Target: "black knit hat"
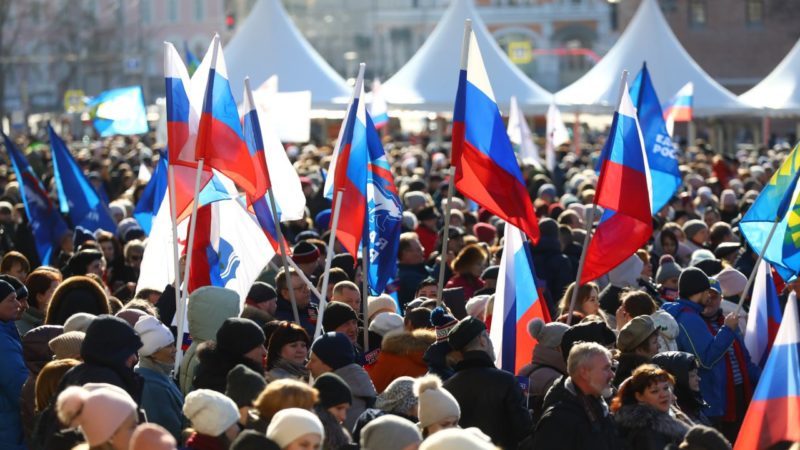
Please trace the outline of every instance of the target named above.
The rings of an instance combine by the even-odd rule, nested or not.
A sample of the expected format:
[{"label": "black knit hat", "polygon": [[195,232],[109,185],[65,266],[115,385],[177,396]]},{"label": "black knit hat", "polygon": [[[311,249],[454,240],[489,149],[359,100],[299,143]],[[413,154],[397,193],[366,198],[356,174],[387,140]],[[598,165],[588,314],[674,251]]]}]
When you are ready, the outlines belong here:
[{"label": "black knit hat", "polygon": [[226,319],[216,334],[216,341],[218,350],[232,355],[241,356],[259,346],[265,344],[265,336],[263,330],[253,321],[249,319],[235,317]]},{"label": "black knit hat", "polygon": [[342,378],[335,374],[330,372],[322,375],[315,381],[313,387],[319,391],[319,402],[322,407],[327,409],[345,403],[352,404],[352,394],[350,388]]},{"label": "black knit hat", "polygon": [[448,338],[449,343],[454,350],[461,350],[474,339],[486,330],[486,325],[481,321],[472,317],[468,317],[463,319],[451,329]]},{"label": "black knit hat", "polygon": [[313,262],[319,258],[320,252],[318,248],[313,244],[306,241],[301,241],[296,244],[292,250],[292,259],[297,263],[308,263]]},{"label": "black knit hat", "polygon": [[324,363],[335,370],[355,362],[355,351],[352,344],[347,336],[341,333],[329,332],[322,335],[314,341],[311,347],[311,352],[319,358]]},{"label": "black knit hat", "polygon": [[92,320],[86,331],[80,352],[81,357],[85,362],[105,364],[123,364],[132,355],[136,354],[143,345],[139,336],[125,320],[111,315],[101,315]]},{"label": "black knit hat", "polygon": [[266,386],[266,382],[263,376],[243,364],[239,364],[228,372],[227,379],[226,389],[224,394],[235,402],[239,408],[250,406]]},{"label": "black knit hat", "polygon": [[427,206],[418,211],[416,214],[418,220],[421,221],[432,219],[435,219],[439,217],[439,215],[434,206]]},{"label": "black knit hat", "polygon": [[102,258],[104,256],[100,251],[92,249],[84,249],[74,254],[68,261],[68,268],[71,275],[85,275],[87,267],[94,261]]},{"label": "black knit hat", "polygon": [[4,300],[4,299],[12,293],[16,292],[16,291],[12,285],[6,281],[0,280],[0,301]]},{"label": "black knit hat", "polygon": [[616,335],[605,323],[597,321],[590,321],[576,324],[566,331],[562,338],[561,345],[563,355],[566,360],[573,345],[578,342],[594,342],[606,346],[616,343]]},{"label": "black knit hat", "polygon": [[274,287],[264,282],[256,281],[251,287],[247,295],[247,301],[254,304],[262,303],[273,299],[277,299],[277,294]]},{"label": "black knit hat", "polygon": [[262,433],[252,430],[243,430],[232,443],[229,450],[280,450],[280,447],[274,442],[267,438],[263,432]]},{"label": "black knit hat", "polygon": [[339,302],[331,302],[325,307],[323,315],[323,329],[328,332],[334,331],[340,326],[351,320],[358,320],[357,313],[347,304]]},{"label": "black knit hat", "polygon": [[690,267],[683,270],[679,278],[679,296],[686,299],[696,294],[710,289],[710,283],[708,277],[701,269],[694,267]]}]

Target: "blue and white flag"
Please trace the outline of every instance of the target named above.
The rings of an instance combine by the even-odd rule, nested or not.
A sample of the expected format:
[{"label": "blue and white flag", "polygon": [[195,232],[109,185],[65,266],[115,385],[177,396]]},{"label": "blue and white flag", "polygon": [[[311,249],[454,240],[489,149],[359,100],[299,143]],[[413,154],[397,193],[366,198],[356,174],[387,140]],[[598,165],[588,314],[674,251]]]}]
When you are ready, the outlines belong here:
[{"label": "blue and white flag", "polygon": [[102,93],[90,101],[88,106],[93,109],[94,125],[101,137],[116,135],[131,135],[148,133],[149,129],[142,89],[139,85],[109,90]]},{"label": "blue and white flag", "polygon": [[54,251],[59,247],[61,239],[69,230],[58,210],[50,199],[43,185],[32,169],[24,156],[4,133],[0,132],[4,140],[6,151],[19,184],[20,195],[24,205],[27,218],[32,230],[39,259],[41,264],[49,264]]},{"label": "blue and white flag", "polygon": [[145,187],[133,212],[133,216],[144,230],[145,234],[149,235],[152,228],[153,217],[155,217],[166,194],[168,185],[168,159],[166,153],[161,153],[159,161],[150,179]]},{"label": "blue and white flag", "polygon": [[54,169],[54,174],[61,212],[68,215],[73,227],[81,226],[93,232],[99,229],[111,232],[116,231],[116,225],[111,216],[107,207],[83,173],[81,169],[63,142],[48,123],[48,129]]}]

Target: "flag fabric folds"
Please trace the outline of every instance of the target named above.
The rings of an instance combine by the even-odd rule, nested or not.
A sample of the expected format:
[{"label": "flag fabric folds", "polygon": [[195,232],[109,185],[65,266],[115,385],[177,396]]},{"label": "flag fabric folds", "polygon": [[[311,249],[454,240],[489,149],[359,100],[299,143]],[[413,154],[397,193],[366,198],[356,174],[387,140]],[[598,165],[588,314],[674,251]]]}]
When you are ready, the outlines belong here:
[{"label": "flag fabric folds", "polygon": [[369,158],[366,189],[367,195],[367,224],[364,238],[368,248],[368,283],[371,295],[379,295],[383,293],[397,270],[397,255],[402,219],[402,204],[393,177],[390,164],[387,159],[378,133],[369,114],[366,114],[366,126],[368,152]]},{"label": "flag fabric folds", "polygon": [[493,318],[490,336],[496,355],[496,365],[502,369],[516,374],[521,367],[530,362],[530,356],[536,343],[527,331],[527,325],[533,318],[539,318],[546,322],[551,320],[544,298],[539,296],[535,281],[535,275],[530,248],[521,230],[506,222],[505,229],[505,241],[501,259],[493,310]]},{"label": "flag fabric folds", "polygon": [[778,296],[768,263],[763,260],[758,267],[753,291],[750,302],[750,307],[744,340],[747,349],[753,363],[763,369],[780,326],[782,315]]},{"label": "flag fabric folds", "polygon": [[388,113],[388,108],[382,93],[381,84],[380,80],[376,78],[373,83],[372,88],[372,101],[370,107],[369,113],[376,129],[380,129],[387,125],[389,120]]},{"label": "flag fabric folds", "polygon": [[58,210],[50,199],[42,183],[33,171],[27,160],[8,136],[1,132],[6,151],[20,188],[20,193],[28,220],[34,237],[37,253],[41,264],[51,264],[51,258],[60,244],[60,240],[69,230]]},{"label": "flag fabric folds", "polygon": [[151,232],[153,219],[156,215],[166,194],[168,185],[168,169],[167,156],[162,153],[155,169],[143,191],[135,208],[133,214],[134,217],[148,236]]},{"label": "flag fabric folds", "polygon": [[329,167],[330,176],[326,179],[324,191],[326,197],[334,201],[332,217],[335,212],[336,193],[340,192],[342,196],[341,207],[344,213],[339,215],[336,237],[348,252],[357,260],[359,248],[365,227],[367,208],[367,168],[369,156],[367,138],[367,116],[363,99],[363,71],[360,71],[354,89],[354,93],[340,131],[340,136]]},{"label": "flag fabric folds", "polygon": [[796,294],[792,292],[789,296],[780,327],[757,385],[734,446],[734,450],[766,449],[781,441],[800,442],[800,365],[800,316]]},{"label": "flag fabric folds", "polygon": [[48,123],[48,131],[52,155],[55,183],[58,195],[61,213],[67,213],[73,227],[81,226],[93,232],[99,229],[111,232],[116,232],[116,225],[111,216],[107,207],[86,177],[80,167],[69,152],[65,144]]},{"label": "flag fabric folds", "polygon": [[533,136],[522,111],[519,107],[515,96],[511,96],[507,133],[512,144],[518,145],[518,153],[520,160],[524,163],[532,165],[538,168],[542,168],[541,160],[539,156],[539,150],[533,140]]},{"label": "flag fabric folds", "polygon": [[651,207],[651,211],[654,215],[664,207],[680,186],[682,182],[681,174],[679,168],[677,151],[667,131],[660,104],[658,99],[645,63],[631,86],[630,94],[633,104],[635,105],[646,149],[652,185],[659,188],[653,190],[653,199]]},{"label": "flag fabric folds", "polygon": [[783,280],[791,281],[800,269],[800,235],[796,229],[800,224],[800,209],[796,205],[798,197],[797,179],[800,174],[800,144],[798,144],[787,157],[781,166],[773,175],[741,220],[739,226],[748,243],[757,254],[764,248],[770,231],[775,221],[779,221],[775,232],[763,256],[775,269]]},{"label": "flag fabric folds", "polygon": [[455,185],[460,192],[502,219],[521,229],[533,242],[537,242],[539,237],[538,224],[528,192],[493,94],[474,33],[470,29],[467,44],[468,60],[462,61],[454,112],[451,162],[455,167]]},{"label": "flag fabric folds", "polygon": [[546,114],[546,146],[545,151],[546,165],[547,169],[551,174],[555,171],[557,163],[556,156],[556,149],[563,144],[567,143],[570,139],[569,133],[564,123],[560,112],[555,103],[551,103]]},{"label": "flag fabric folds", "polygon": [[602,276],[628,258],[651,237],[653,229],[651,214],[651,206],[652,197],[647,156],[635,109],[628,93],[627,82],[618,109],[614,114],[610,133],[601,154],[599,164],[600,172],[594,204],[605,209],[586,252],[584,269],[580,275],[580,284],[585,284]]},{"label": "flag fabric folds", "polygon": [[663,108],[663,115],[666,125],[668,133],[672,136],[675,122],[688,122],[692,121],[693,111],[693,83],[688,81]]},{"label": "flag fabric folds", "polygon": [[103,92],[89,102],[88,106],[92,109],[93,124],[101,137],[117,135],[132,135],[148,133],[149,129],[143,93],[141,86],[131,86],[111,90]]}]

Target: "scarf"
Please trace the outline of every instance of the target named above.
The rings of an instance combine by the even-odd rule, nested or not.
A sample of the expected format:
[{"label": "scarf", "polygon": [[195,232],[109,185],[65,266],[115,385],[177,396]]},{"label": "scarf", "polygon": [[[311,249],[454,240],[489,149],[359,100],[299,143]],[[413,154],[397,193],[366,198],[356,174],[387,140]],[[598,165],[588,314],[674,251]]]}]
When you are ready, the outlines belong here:
[{"label": "scarf", "polygon": [[[727,353],[725,359],[726,379],[726,403],[725,412],[722,420],[725,422],[735,422],[737,419],[737,408],[735,392],[735,387],[733,383],[733,368],[732,361]],[[745,403],[742,407],[746,408],[750,401],[753,391],[750,380],[747,365],[739,339],[734,339],[733,344],[735,357],[742,377]],[[707,320],[705,322],[710,332],[714,335],[724,326],[724,317],[718,313],[716,318]],[[712,321],[718,325],[715,331]]]},{"label": "scarf", "polygon": [[170,377],[175,364],[170,364],[159,362],[148,356],[149,357],[142,357],[139,361],[138,365],[142,368],[148,369],[163,375]]},{"label": "scarf", "polygon": [[290,361],[283,358],[278,358],[271,370],[281,370],[289,374],[293,378],[307,380],[309,373],[308,369],[301,365],[298,365]]}]

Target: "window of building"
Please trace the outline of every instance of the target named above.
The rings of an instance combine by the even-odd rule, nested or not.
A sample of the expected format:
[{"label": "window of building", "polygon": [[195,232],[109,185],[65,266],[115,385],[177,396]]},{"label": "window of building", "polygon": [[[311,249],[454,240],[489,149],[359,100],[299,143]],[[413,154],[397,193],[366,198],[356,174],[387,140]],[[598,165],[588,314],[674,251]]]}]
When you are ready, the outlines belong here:
[{"label": "window of building", "polygon": [[196,22],[202,22],[205,18],[205,12],[204,8],[205,4],[204,5],[205,0],[194,0],[194,17]]},{"label": "window of building", "polygon": [[173,23],[178,21],[179,7],[178,0],[168,0],[168,20]]},{"label": "window of building", "polygon": [[707,6],[705,0],[690,0],[689,5],[689,25],[693,27],[704,27],[707,22]]},{"label": "window of building", "polygon": [[151,0],[140,0],[139,5],[140,11],[139,11],[142,24],[149,24],[152,19],[152,5]]},{"label": "window of building", "polygon": [[746,0],[746,20],[748,25],[760,25],[763,23],[764,9],[764,4],[763,0]]},{"label": "window of building", "polygon": [[677,9],[677,0],[660,0],[660,4],[661,8],[664,13],[671,13],[676,11]]}]

